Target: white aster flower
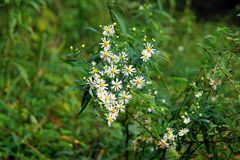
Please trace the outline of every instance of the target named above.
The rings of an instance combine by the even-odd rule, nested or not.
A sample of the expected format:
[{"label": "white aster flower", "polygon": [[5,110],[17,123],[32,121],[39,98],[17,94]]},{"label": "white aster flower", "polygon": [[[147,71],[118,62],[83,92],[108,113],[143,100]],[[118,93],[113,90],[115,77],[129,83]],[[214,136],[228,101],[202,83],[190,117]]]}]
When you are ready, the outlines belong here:
[{"label": "white aster flower", "polygon": [[126,65],[123,70],[123,74],[126,76],[132,75],[132,74],[136,72],[136,69],[132,67],[134,66],[130,65],[128,66]]},{"label": "white aster flower", "polygon": [[179,136],[183,136],[187,134],[189,131],[189,129],[187,128],[182,128],[178,133]]},{"label": "white aster flower", "polygon": [[112,54],[111,57],[112,62],[117,63],[118,63],[120,59],[119,56],[115,55],[117,54]]},{"label": "white aster flower", "polygon": [[111,126],[113,121],[115,121],[113,120],[117,118],[113,116],[115,115],[109,114],[107,118],[108,124],[110,126]]},{"label": "white aster flower", "polygon": [[87,84],[89,84],[92,89],[96,87],[97,85],[97,84],[94,78],[92,77],[94,76],[90,76],[87,80]]},{"label": "white aster flower", "polygon": [[120,112],[125,112],[125,107],[124,102],[120,101],[121,102],[118,102],[116,107],[118,108]]},{"label": "white aster flower", "polygon": [[141,59],[145,62],[149,60],[151,56],[151,54],[147,52],[145,51],[147,50],[143,50],[142,52],[142,56]]},{"label": "white aster flower", "polygon": [[122,93],[121,91],[119,95],[120,97],[120,98],[123,102],[128,103],[129,101],[132,97],[128,92],[124,91],[122,91]]},{"label": "white aster flower", "polygon": [[100,90],[105,90],[108,85],[104,79],[98,79],[97,82],[97,88]]},{"label": "white aster flower", "polygon": [[112,55],[111,51],[107,50],[102,50],[104,51],[100,51],[100,58],[108,62],[112,61],[111,60]]},{"label": "white aster flower", "polygon": [[112,83],[112,87],[110,87],[116,91],[119,91],[122,87],[122,81],[119,81],[118,78],[114,81],[113,79]]},{"label": "white aster flower", "polygon": [[153,45],[149,43],[144,44],[145,46],[145,50],[143,51],[145,51],[151,55],[152,54],[154,54],[155,50],[153,47]]},{"label": "white aster flower", "polygon": [[121,52],[119,58],[121,61],[126,62],[128,59],[127,54],[125,52]]},{"label": "white aster flower", "polygon": [[97,95],[100,101],[101,100],[103,103],[105,100],[105,99],[107,92],[104,90],[97,90]]},{"label": "white aster flower", "polygon": [[187,124],[191,122],[190,118],[184,118],[183,123]]},{"label": "white aster flower", "polygon": [[110,48],[110,40],[107,40],[105,36],[104,38],[100,39],[102,40],[102,42],[101,44],[100,42],[101,48],[104,48],[104,50],[109,50]]},{"label": "white aster flower", "polygon": [[118,116],[119,110],[113,107],[108,107],[108,109],[109,113],[114,120],[116,120],[117,116]]},{"label": "white aster flower", "polygon": [[159,148],[165,149],[169,147],[169,143],[166,142],[166,140],[161,139],[161,141],[159,141],[158,146],[159,144]]},{"label": "white aster flower", "polygon": [[203,93],[203,91],[200,91],[196,93],[195,96],[197,98],[201,97]]},{"label": "white aster flower", "polygon": [[145,81],[143,77],[141,76],[137,76],[133,81],[132,79],[132,84],[138,88],[139,88],[139,89],[143,87]]},{"label": "white aster flower", "polygon": [[112,65],[108,67],[106,73],[107,73],[109,77],[114,78],[116,74],[119,74],[119,71],[116,66]]},{"label": "white aster flower", "polygon": [[115,34],[114,26],[112,25],[107,25],[109,26],[104,26],[103,29],[103,33],[101,33],[105,36],[113,36],[114,32]]}]

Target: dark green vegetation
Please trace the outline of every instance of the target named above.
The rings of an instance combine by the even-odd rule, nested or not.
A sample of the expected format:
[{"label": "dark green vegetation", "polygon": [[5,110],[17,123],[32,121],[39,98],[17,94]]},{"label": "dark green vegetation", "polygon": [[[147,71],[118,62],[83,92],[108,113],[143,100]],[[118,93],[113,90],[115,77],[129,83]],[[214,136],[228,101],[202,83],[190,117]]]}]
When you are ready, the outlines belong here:
[{"label": "dark green vegetation", "polygon": [[[167,1],[145,2],[127,0],[116,3],[99,0],[70,0],[66,1],[50,0],[6,0],[0,2],[0,132],[0,159],[126,159],[126,150],[129,151],[129,159],[148,159],[152,158],[181,159],[236,159],[240,152],[240,130],[239,126],[240,98],[240,57],[240,32],[236,26],[225,23],[224,16],[221,21],[213,22],[209,21],[197,22],[187,2],[181,11],[176,10],[175,1]],[[149,66],[149,75],[156,83],[158,94],[154,102],[156,106],[139,105],[139,101],[142,97],[136,95],[136,99],[132,103],[131,114],[139,111],[143,112],[142,122],[149,116],[153,122],[151,126],[155,135],[162,134],[163,130],[159,125],[171,123],[173,128],[184,112],[190,113],[192,122],[187,140],[178,145],[177,151],[160,151],[143,142],[144,136],[148,137],[149,133],[132,118],[129,122],[129,144],[127,149],[125,146],[125,129],[122,121],[109,128],[105,120],[97,116],[93,107],[88,106],[80,116],[76,116],[81,107],[82,92],[76,86],[75,80],[82,79],[82,65],[72,66],[66,63],[61,59],[65,59],[71,45],[81,50],[81,56],[66,59],[87,57],[97,49],[96,45],[102,35],[97,35],[89,26],[99,30],[98,26],[112,23],[112,19],[117,22],[120,30],[126,35],[130,35],[126,41],[133,42],[141,41],[145,35],[156,40],[156,47],[161,53],[161,58],[155,58],[153,63]],[[166,114],[158,114],[146,113],[147,107],[166,107]],[[209,83],[210,78],[218,81],[217,89],[213,90]],[[132,142],[140,135],[137,149],[133,151]],[[195,94],[203,90],[203,96],[196,99]],[[162,116],[166,116],[162,123]],[[83,49],[82,44],[87,44]]]}]

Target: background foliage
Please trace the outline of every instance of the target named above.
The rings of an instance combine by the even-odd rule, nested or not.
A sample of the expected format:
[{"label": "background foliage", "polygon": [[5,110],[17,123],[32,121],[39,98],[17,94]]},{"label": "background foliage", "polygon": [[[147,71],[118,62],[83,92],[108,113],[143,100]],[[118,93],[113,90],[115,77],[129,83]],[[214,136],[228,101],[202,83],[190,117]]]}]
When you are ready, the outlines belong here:
[{"label": "background foliage", "polygon": [[[198,21],[190,7],[191,3],[187,1],[180,10],[176,1],[111,1],[70,0],[66,1],[54,0],[1,0],[0,5],[0,56],[0,159],[95,159],[99,158],[121,159],[125,151],[123,126],[117,123],[111,128],[107,127],[105,120],[95,115],[90,106],[78,118],[76,115],[80,109],[82,93],[76,86],[75,80],[81,79],[81,66],[72,67],[62,61],[71,45],[80,49],[84,57],[88,57],[100,36],[93,32],[93,28],[99,29],[98,25],[111,23],[109,8],[117,12],[119,25],[124,32],[133,36],[129,41],[141,41],[145,34],[156,40],[157,47],[161,52],[162,58],[156,59],[149,69],[151,78],[157,83],[159,96],[158,103],[167,108],[172,115],[176,114],[180,106],[192,113],[196,110],[191,110],[197,103],[201,106],[197,113],[191,115],[194,122],[192,129],[192,134],[189,140],[194,140],[203,141],[204,145],[200,145],[196,152],[190,156],[200,159],[208,159],[213,158],[217,159],[238,158],[239,152],[239,107],[240,103],[239,94],[228,79],[216,65],[215,61],[202,48],[207,48],[210,53],[222,67],[237,88],[239,88],[240,67],[239,52],[240,37],[238,28],[229,22],[229,16],[223,17],[219,20],[211,21]],[[141,159],[153,157],[159,153],[141,149],[137,152],[133,152],[130,145],[132,158]],[[221,81],[217,91],[212,91],[208,84],[208,76]],[[130,126],[130,132],[132,139],[136,138],[142,130],[133,122]],[[204,91],[203,98],[199,100],[193,97],[197,91]],[[170,152],[166,158],[179,157],[177,153]],[[194,150],[194,146],[187,144],[183,147],[182,154],[185,148]],[[190,158],[186,151],[185,159]],[[81,44],[87,44],[84,49]]]}]

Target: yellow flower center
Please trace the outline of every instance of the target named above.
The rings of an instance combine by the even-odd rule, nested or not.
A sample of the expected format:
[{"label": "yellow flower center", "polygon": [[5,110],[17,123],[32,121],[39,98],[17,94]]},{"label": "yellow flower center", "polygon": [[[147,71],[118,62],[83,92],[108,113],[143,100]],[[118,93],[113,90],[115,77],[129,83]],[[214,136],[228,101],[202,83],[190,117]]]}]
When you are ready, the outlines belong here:
[{"label": "yellow flower center", "polygon": [[109,71],[113,74],[115,73],[115,69],[114,68]]},{"label": "yellow flower center", "polygon": [[145,49],[148,51],[146,52],[150,53],[152,49],[149,47]]},{"label": "yellow flower center", "polygon": [[141,84],[143,82],[139,79],[138,79],[135,81],[137,85]]},{"label": "yellow flower center", "polygon": [[105,52],[103,53],[104,57],[108,57],[109,53],[107,51],[103,51]]},{"label": "yellow flower center", "polygon": [[129,97],[127,95],[123,95],[122,97],[123,99],[127,99]]},{"label": "yellow flower center", "polygon": [[105,85],[102,81],[99,85],[100,87],[104,87]]},{"label": "yellow flower center", "polygon": [[108,47],[109,46],[109,42],[107,41],[105,41],[103,45],[105,46],[103,47]]}]

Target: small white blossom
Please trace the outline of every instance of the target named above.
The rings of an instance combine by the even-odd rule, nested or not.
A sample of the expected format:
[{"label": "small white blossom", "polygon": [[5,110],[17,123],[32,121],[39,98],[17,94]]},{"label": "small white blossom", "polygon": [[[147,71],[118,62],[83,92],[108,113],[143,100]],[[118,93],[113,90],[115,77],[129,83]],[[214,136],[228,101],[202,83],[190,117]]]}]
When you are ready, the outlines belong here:
[{"label": "small white blossom", "polygon": [[122,93],[121,91],[119,95],[121,99],[121,100],[126,103],[130,102],[129,101],[132,97],[128,92],[124,91],[122,91]]},{"label": "small white blossom", "polygon": [[120,112],[125,112],[125,107],[124,102],[120,101],[117,105],[117,109],[118,108]]},{"label": "small white blossom", "polygon": [[105,36],[104,38],[100,39],[102,40],[102,43],[100,43],[102,49],[103,48],[105,50],[109,50],[110,48],[110,40],[107,40]]},{"label": "small white blossom", "polygon": [[97,82],[97,88],[101,90],[105,90],[108,85],[104,79],[99,79],[95,82]]},{"label": "small white blossom", "polygon": [[147,43],[145,44],[145,48],[144,52],[146,52],[150,54],[150,55],[153,54],[154,54],[155,50],[153,47],[153,45],[149,43]]},{"label": "small white blossom", "polygon": [[116,91],[119,91],[122,87],[122,82],[118,80],[118,78],[114,81],[113,79],[112,83],[112,87],[110,87]]},{"label": "small white blossom", "polygon": [[113,36],[114,32],[115,34],[114,26],[112,25],[107,25],[109,26],[104,26],[103,29],[103,33],[101,33],[105,36]]},{"label": "small white blossom", "polygon": [[183,123],[187,124],[191,122],[190,118],[184,118]]},{"label": "small white blossom", "polygon": [[126,62],[128,59],[127,54],[125,52],[121,52],[119,58],[121,61]]},{"label": "small white blossom", "polygon": [[189,131],[189,129],[187,128],[182,128],[178,133],[179,136],[183,136],[187,134]]},{"label": "small white blossom", "polygon": [[137,76],[133,81],[132,79],[132,84],[138,88],[139,88],[139,89],[143,87],[145,81],[143,77],[141,76]]},{"label": "small white blossom", "polygon": [[151,56],[152,55],[144,50],[143,52],[142,50],[142,55],[141,59],[145,62],[149,60]]},{"label": "small white blossom", "polygon": [[115,117],[112,116],[114,115],[109,114],[107,118],[108,124],[110,126],[112,125],[112,121],[113,122]]},{"label": "small white blossom", "polygon": [[169,143],[165,142],[167,141],[163,139],[161,139],[161,142],[160,140],[158,144],[159,148],[165,149],[169,147]]},{"label": "small white blossom", "polygon": [[112,61],[111,60],[112,55],[111,51],[107,50],[102,50],[104,51],[100,51],[100,58],[108,62]]},{"label": "small white blossom", "polygon": [[115,55],[117,54],[112,54],[111,57],[111,62],[116,63],[118,63],[120,59],[119,56]]},{"label": "small white blossom", "polygon": [[203,92],[204,91],[200,91],[196,93],[195,96],[196,97],[198,98],[202,96]]},{"label": "small white blossom", "polygon": [[106,72],[107,73],[109,77],[114,78],[117,73],[118,75],[119,71],[116,66],[112,65],[110,66],[109,66]]},{"label": "small white blossom", "polygon": [[123,74],[126,76],[132,75],[132,74],[136,72],[136,69],[132,67],[134,66],[130,65],[128,66],[126,65],[123,70]]}]

